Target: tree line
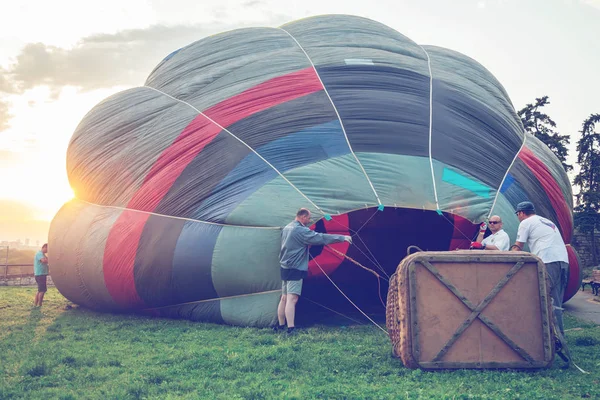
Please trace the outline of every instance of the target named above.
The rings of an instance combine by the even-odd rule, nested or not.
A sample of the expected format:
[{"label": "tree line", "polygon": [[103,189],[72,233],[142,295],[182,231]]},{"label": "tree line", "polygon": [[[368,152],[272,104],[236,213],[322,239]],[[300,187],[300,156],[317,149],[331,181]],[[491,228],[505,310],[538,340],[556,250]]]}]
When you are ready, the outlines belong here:
[{"label": "tree line", "polygon": [[[598,265],[598,257],[595,245],[595,231],[600,228],[600,131],[596,133],[596,123],[600,123],[600,114],[593,113],[582,122],[581,137],[577,143],[577,163],[579,170],[572,182],[579,190],[575,196],[576,202],[574,209],[574,225],[581,232],[588,235],[592,246],[593,265]],[[565,172],[573,171],[573,166],[567,163],[568,147],[570,143],[569,135],[561,135],[557,132],[556,123],[544,112],[543,107],[550,104],[548,95],[535,99],[534,103],[528,104],[518,112],[524,127],[526,134],[531,134],[547,145],[561,162]]]}]

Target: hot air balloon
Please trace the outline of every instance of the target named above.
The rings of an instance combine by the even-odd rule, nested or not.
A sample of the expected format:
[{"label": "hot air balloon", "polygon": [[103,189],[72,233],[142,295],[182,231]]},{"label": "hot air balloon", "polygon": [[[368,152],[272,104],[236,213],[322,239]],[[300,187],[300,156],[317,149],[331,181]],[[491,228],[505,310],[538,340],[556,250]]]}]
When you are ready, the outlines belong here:
[{"label": "hot air balloon", "polygon": [[[566,243],[570,243],[573,227],[571,186],[559,161],[545,145],[525,132],[506,91],[488,70],[468,56],[440,47],[419,45],[388,26],[357,16],[327,15],[298,20],[276,28],[239,29],[204,38],[168,55],[150,74],[144,85],[117,93],[95,106],[81,121],[71,139],[67,154],[68,178],[77,198],[64,205],[52,221],[49,238],[53,282],[62,294],[75,303],[97,310],[137,312],[237,325],[264,326],[274,323],[281,286],[278,260],[281,230],[302,206],[310,209],[316,219],[313,230],[355,235],[354,246],[347,243],[311,248],[310,273],[304,286],[307,296],[322,302],[339,295],[327,276],[351,296],[376,299],[378,288],[371,274],[350,262],[345,255],[383,276],[391,274],[412,244],[426,250],[467,249],[481,222],[494,213],[501,215],[512,242],[519,224],[513,210],[518,201],[531,200],[539,214],[556,222]],[[575,293],[581,280],[575,253],[570,249],[572,260],[567,299]]]}]

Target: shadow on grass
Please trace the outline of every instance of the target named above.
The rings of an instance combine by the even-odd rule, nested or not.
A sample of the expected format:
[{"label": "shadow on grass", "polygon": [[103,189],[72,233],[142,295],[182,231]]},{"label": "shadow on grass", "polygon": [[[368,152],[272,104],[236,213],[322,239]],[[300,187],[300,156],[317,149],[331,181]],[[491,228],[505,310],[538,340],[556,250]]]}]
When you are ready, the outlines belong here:
[{"label": "shadow on grass", "polygon": [[[308,327],[319,325],[330,327],[356,326],[363,325],[372,325],[371,321],[349,303],[343,304],[318,304],[307,298],[301,298],[297,305],[296,316],[296,323],[301,326]],[[367,316],[380,326],[384,327],[386,322],[385,310],[382,305],[377,304],[359,307]]]},{"label": "shadow on grass", "polygon": [[[34,365],[28,366],[28,360],[30,357],[30,353],[35,351],[35,341],[36,333],[41,321],[44,316],[40,308],[36,307],[31,309],[23,324],[12,326],[10,328],[11,332],[8,336],[4,337],[0,346],[0,350],[2,354],[0,364],[5,365],[16,364],[16,368],[13,367],[9,372],[0,366],[0,370],[5,377],[9,379],[14,376],[15,372],[24,369],[22,372],[31,376],[39,376],[44,374],[47,366],[41,362]],[[15,364],[10,362],[14,360],[18,361]]]},{"label": "shadow on grass", "polygon": [[[23,324],[12,326],[10,327],[11,333],[2,340],[3,343],[15,343],[26,345],[31,343],[35,336],[37,327],[44,316],[39,307],[33,307]],[[22,351],[22,347],[13,345],[4,350],[7,352],[13,352],[17,353]]]}]

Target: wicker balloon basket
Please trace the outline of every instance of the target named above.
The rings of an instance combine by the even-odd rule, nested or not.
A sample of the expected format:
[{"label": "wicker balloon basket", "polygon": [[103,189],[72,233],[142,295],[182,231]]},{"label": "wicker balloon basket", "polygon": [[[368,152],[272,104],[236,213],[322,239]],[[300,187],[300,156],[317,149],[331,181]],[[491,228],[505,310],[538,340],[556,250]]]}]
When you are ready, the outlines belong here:
[{"label": "wicker balloon basket", "polygon": [[488,251],[455,251],[451,252],[423,252],[412,254],[404,259],[390,280],[387,304],[386,323],[391,341],[394,355],[400,358],[406,367],[427,369],[484,368],[545,368],[551,365],[554,357],[553,321],[548,279],[543,261],[529,253]]}]

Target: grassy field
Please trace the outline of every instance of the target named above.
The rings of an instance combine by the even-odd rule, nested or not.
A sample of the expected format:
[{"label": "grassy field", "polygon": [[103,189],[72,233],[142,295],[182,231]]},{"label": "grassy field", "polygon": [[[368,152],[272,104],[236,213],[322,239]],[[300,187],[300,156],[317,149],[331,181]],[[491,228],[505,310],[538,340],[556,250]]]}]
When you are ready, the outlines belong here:
[{"label": "grassy field", "polygon": [[600,398],[600,328],[568,317],[566,323],[568,341],[577,364],[591,373],[586,376],[574,369],[562,370],[558,359],[552,369],[533,372],[505,371],[467,371],[427,372],[407,369],[391,355],[391,346],[388,337],[371,325],[316,325],[303,330],[298,336],[289,338],[266,329],[244,328],[124,315],[103,314],[76,307],[66,310],[67,301],[52,287],[46,295],[47,301],[41,309],[32,307],[35,288],[0,287],[0,399],[143,399],[241,399],[283,398],[291,399],[551,399]]}]

